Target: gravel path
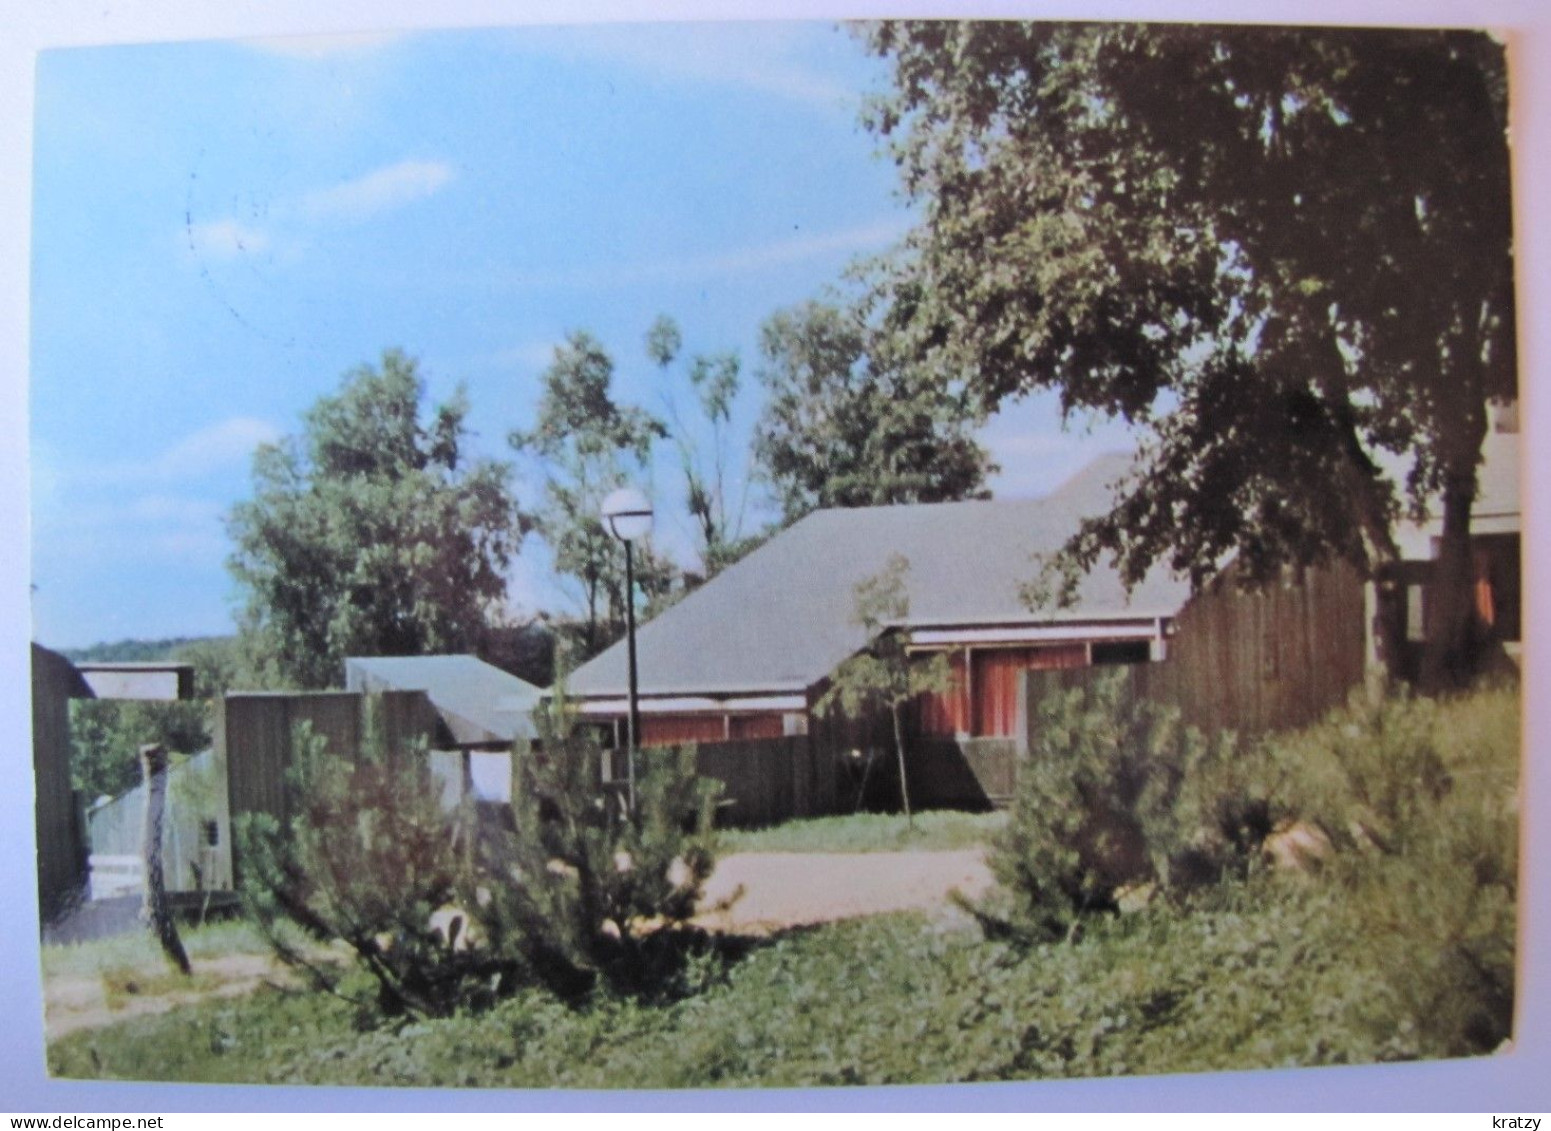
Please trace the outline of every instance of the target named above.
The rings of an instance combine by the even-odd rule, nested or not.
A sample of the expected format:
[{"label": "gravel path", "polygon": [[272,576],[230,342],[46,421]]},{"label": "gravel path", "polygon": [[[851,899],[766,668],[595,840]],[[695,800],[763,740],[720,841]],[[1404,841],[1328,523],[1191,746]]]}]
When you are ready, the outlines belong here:
[{"label": "gravel path", "polygon": [[[733,855],[721,859],[707,886],[702,911],[696,921],[709,929],[743,933],[767,933],[787,927],[820,923],[859,916],[906,910],[954,912],[948,896],[954,889],[971,898],[981,896],[993,881],[981,849],[951,851],[841,854],[767,853]],[[718,908],[741,889],[743,893],[724,908]]]}]

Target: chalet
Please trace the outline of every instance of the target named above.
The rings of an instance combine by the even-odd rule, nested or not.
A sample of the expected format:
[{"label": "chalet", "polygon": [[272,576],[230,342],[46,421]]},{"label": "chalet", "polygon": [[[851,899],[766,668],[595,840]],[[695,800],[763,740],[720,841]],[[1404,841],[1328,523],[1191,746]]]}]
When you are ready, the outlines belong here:
[{"label": "chalet", "polygon": [[[1492,406],[1491,425],[1484,442],[1471,521],[1471,538],[1475,575],[1474,598],[1475,614],[1485,640],[1498,645],[1517,662],[1522,644],[1521,502],[1519,425],[1516,403]],[[1420,666],[1422,647],[1430,632],[1429,588],[1442,534],[1442,519],[1436,512],[1425,520],[1401,522],[1395,534],[1402,561],[1394,576],[1394,613],[1401,627],[1402,653],[1396,658],[1398,674],[1414,679]]]},{"label": "chalet", "polygon": [[[867,643],[864,630],[853,621],[855,585],[881,571],[893,554],[908,559],[909,616],[899,626],[916,650],[947,653],[956,677],[953,691],[922,703],[918,725],[924,736],[987,738],[1020,734],[1017,688],[1024,670],[1156,661],[1165,655],[1171,622],[1190,596],[1188,584],[1158,569],[1128,594],[1114,570],[1098,567],[1085,577],[1070,608],[1030,610],[1019,591],[1038,573],[1037,556],[1058,550],[1084,518],[1107,510],[1113,484],[1128,467],[1128,456],[1102,457],[1045,498],[822,510],[806,517],[637,631],[641,728],[643,745],[778,737],[806,733],[817,724],[815,706],[835,668]],[[625,647],[621,642],[572,673],[566,689],[584,717],[617,722],[627,713]]]}]

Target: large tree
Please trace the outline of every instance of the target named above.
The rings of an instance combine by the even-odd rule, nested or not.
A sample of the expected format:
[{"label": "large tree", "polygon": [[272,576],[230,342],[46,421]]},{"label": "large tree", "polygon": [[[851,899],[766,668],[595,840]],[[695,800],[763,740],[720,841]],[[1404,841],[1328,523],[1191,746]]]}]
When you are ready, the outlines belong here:
[{"label": "large tree", "polygon": [[734,457],[734,409],[742,390],[741,363],[736,351],[692,355],[683,368],[695,414],[686,418],[674,370],[682,355],[682,334],[674,319],[662,314],[649,328],[645,342],[648,357],[657,365],[663,379],[661,395],[669,421],[668,436],[678,454],[684,485],[686,506],[694,526],[702,576],[709,579],[762,542],[762,535],[744,535],[750,477],[747,453],[741,462]]},{"label": "large tree", "polygon": [[518,512],[508,486],[509,469],[501,463],[464,458],[466,403],[462,391],[422,421],[423,388],[414,359],[389,349],[376,369],[365,365],[347,374],[339,394],[321,398],[305,415],[302,434],[260,447],[254,458],[255,497],[234,507],[227,524],[236,546],[229,564],[245,598],[242,632],[270,682],[304,688],[338,685],[347,655],[407,655],[475,650],[483,636],[488,614],[505,595],[505,569],[520,537]]},{"label": "large tree", "polygon": [[[949,381],[964,381],[987,409],[1031,388],[1058,388],[1065,410],[1116,414],[1143,428],[1143,453],[1113,512],[1084,528],[1067,559],[1081,567],[1110,552],[1133,582],[1159,559],[1201,581],[1234,555],[1249,578],[1265,578],[1281,566],[1343,559],[1375,578],[1397,559],[1392,524],[1402,508],[1441,504],[1443,524],[1427,670],[1434,681],[1468,672],[1473,644],[1469,526],[1490,402],[1516,396],[1505,72],[1501,45],[1471,32],[890,21],[867,30],[870,48],[893,63],[892,90],[875,103],[870,124],[889,141],[906,190],[924,216],[877,282],[893,298],[891,331]],[[1407,464],[1398,485],[1385,462]]]},{"label": "large tree", "polygon": [[773,485],[788,523],[817,508],[946,501],[984,495],[984,479],[993,467],[970,431],[979,418],[954,388],[910,363],[869,317],[867,303],[810,302],[772,315],[762,327],[760,378],[769,393],[756,440],[756,457],[767,480]]},{"label": "large tree", "polygon": [[[510,433],[511,446],[538,459],[545,478],[545,498],[535,518],[536,529],[553,550],[555,571],[580,587],[582,617],[565,642],[573,651],[561,661],[568,664],[584,662],[624,634],[626,583],[622,546],[606,531],[601,514],[603,500],[615,489],[646,478],[653,443],[667,436],[665,424],[644,410],[617,402],[613,390],[614,362],[600,342],[586,331],[576,331],[557,349],[544,377],[534,428]],[[650,602],[665,598],[674,573],[670,564],[644,545],[637,557],[636,580]]]}]

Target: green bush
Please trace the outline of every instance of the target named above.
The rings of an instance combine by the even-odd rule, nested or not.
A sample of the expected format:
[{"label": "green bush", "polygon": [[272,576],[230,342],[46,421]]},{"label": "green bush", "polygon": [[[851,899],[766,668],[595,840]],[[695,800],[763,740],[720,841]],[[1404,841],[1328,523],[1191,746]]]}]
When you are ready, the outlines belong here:
[{"label": "green bush", "polygon": [[1377,980],[1389,1003],[1380,1014],[1390,1032],[1386,1056],[1466,1055],[1494,1049],[1512,1031],[1518,865],[1519,710],[1516,688],[1495,687],[1440,701],[1399,695],[1375,703],[1359,698],[1318,726],[1268,743],[1290,805],[1328,830],[1338,849],[1323,879],[1342,894],[1354,947],[1390,959],[1376,966]]},{"label": "green bush", "polygon": [[1221,781],[1232,772],[1235,744],[1231,734],[1212,742],[1180,722],[1177,712],[1130,699],[1120,672],[1083,687],[1050,695],[1038,706],[1032,749],[1021,771],[1007,826],[996,840],[990,863],[1012,903],[1004,926],[1036,940],[1070,933],[1085,912],[1113,910],[1123,888],[1183,888],[1215,881],[1231,866],[1244,864],[1268,824],[1270,808],[1265,800],[1227,790]]},{"label": "green bush", "polygon": [[696,776],[693,747],[646,748],[638,752],[636,810],[630,814],[623,793],[608,794],[598,787],[602,748],[589,732],[569,725],[562,705],[540,718],[540,742],[519,746],[513,756],[512,826],[483,845],[483,867],[465,901],[478,905],[477,917],[493,948],[512,955],[545,984],[568,997],[583,993],[602,980],[618,990],[654,993],[668,990],[681,971],[685,952],[705,942],[698,934],[684,932],[713,866],[712,825],[717,786]]},{"label": "green bush", "polygon": [[[637,992],[669,992],[680,984],[698,937],[682,930],[712,866],[709,835],[714,793],[694,775],[692,755],[675,749],[644,752],[635,814],[609,804],[598,782],[600,748],[582,733],[547,725],[541,743],[515,751],[513,821],[477,821],[471,807],[445,812],[422,750],[389,751],[372,739],[355,759],[326,755],[320,742],[303,733],[287,785],[294,813],[284,828],[270,816],[251,817],[239,831],[245,862],[244,899],[282,959],[309,970],[319,984],[381,1016],[438,1017],[485,1006],[526,986],[541,985],[575,1000],[601,980]],[[311,960],[276,930],[283,920],[292,920],[317,939],[344,941],[376,987],[375,998],[351,994],[353,983]]]},{"label": "green bush", "polygon": [[283,960],[308,971],[322,988],[343,993],[337,970],[314,962],[282,934],[282,923],[289,919],[319,941],[344,941],[377,985],[375,1009],[383,1015],[441,1016],[486,998],[505,965],[499,955],[468,945],[433,922],[434,915],[453,900],[469,861],[458,845],[462,822],[442,809],[423,749],[389,751],[374,725],[357,758],[327,754],[322,740],[303,727],[298,734],[286,788],[291,817],[283,824],[268,814],[248,815],[238,825],[245,905]]}]

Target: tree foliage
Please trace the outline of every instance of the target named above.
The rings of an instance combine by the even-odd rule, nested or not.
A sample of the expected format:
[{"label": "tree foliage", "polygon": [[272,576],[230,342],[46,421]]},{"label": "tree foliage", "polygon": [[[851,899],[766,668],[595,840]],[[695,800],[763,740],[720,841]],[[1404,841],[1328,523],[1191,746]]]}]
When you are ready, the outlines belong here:
[{"label": "tree foliage", "polygon": [[[600,342],[586,331],[576,331],[557,349],[545,375],[534,428],[510,433],[510,445],[537,458],[543,468],[546,482],[544,500],[535,517],[535,527],[553,551],[555,571],[579,585],[583,609],[571,662],[583,662],[624,634],[626,592],[624,555],[620,543],[605,529],[601,514],[603,500],[617,488],[645,478],[654,442],[667,436],[666,425],[642,409],[618,403],[613,392],[614,362]],[[636,580],[649,601],[663,598],[672,585],[672,566],[643,545],[636,556]]]},{"label": "tree foliage", "polygon": [[890,717],[898,768],[902,807],[913,830],[913,819],[908,784],[903,716],[907,706],[924,694],[948,691],[952,677],[946,657],[940,653],[927,658],[909,653],[906,635],[899,629],[910,613],[907,586],[909,560],[898,553],[891,555],[883,569],[855,585],[852,622],[865,630],[869,644],[836,668],[829,687],[818,702],[818,710],[825,714],[841,714],[857,720],[880,710]]},{"label": "tree foliage", "polygon": [[969,431],[976,415],[950,387],[912,365],[890,339],[877,333],[861,305],[812,302],[774,314],[761,329],[763,363],[759,376],[769,395],[758,429],[755,456],[775,490],[788,523],[817,508],[942,501],[984,496],[984,478],[994,468]]},{"label": "tree foliage", "polygon": [[236,546],[229,564],[244,596],[242,630],[266,682],[310,689],[337,684],[347,655],[407,655],[475,650],[486,625],[489,606],[505,597],[504,571],[519,541],[519,518],[504,464],[464,457],[466,401],[461,391],[423,422],[420,407],[424,391],[415,360],[389,349],[376,369],[365,365],[347,374],[339,394],[322,398],[305,414],[302,434],[260,448],[254,459],[255,498],[234,507],[227,524]]},{"label": "tree foliage", "polygon": [[571,998],[601,984],[634,994],[659,995],[675,993],[683,959],[701,940],[686,928],[713,868],[712,823],[719,784],[696,776],[694,747],[652,747],[640,750],[635,812],[623,812],[622,798],[607,798],[598,783],[603,749],[597,738],[568,719],[563,701],[539,717],[540,737],[536,743],[519,745],[513,755],[513,830],[486,843],[485,872],[496,880],[478,919],[494,946],[506,948],[543,984]]},{"label": "tree foliage", "polygon": [[677,452],[684,483],[685,501],[695,528],[703,575],[709,578],[751,550],[762,539],[744,534],[750,478],[748,466],[736,466],[732,453],[733,410],[742,389],[741,366],[737,353],[696,354],[688,360],[685,374],[696,410],[698,427],[692,427],[680,413],[680,398],[673,393],[672,371],[682,353],[682,335],[676,322],[664,314],[653,323],[646,336],[646,352],[665,378],[662,394],[671,424],[669,436]]},{"label": "tree foliage", "polygon": [[82,792],[90,800],[117,796],[140,783],[139,749],[144,745],[156,744],[175,754],[192,755],[210,747],[209,704],[205,701],[167,702],[80,699],[70,701],[71,789]]},{"label": "tree foliage", "polygon": [[71,786],[89,799],[117,796],[140,783],[139,749],[153,743],[176,755],[194,755],[211,747],[210,702],[244,680],[234,638],[223,637],[157,640],[126,640],[71,652],[73,661],[132,662],[174,661],[190,663],[194,669],[193,698],[181,702],[75,699],[70,702]]},{"label": "tree foliage", "polygon": [[[949,381],[963,381],[987,409],[1034,387],[1058,388],[1065,410],[1113,413],[1143,427],[1148,442],[1112,513],[1087,525],[1069,548],[1079,567],[1111,552],[1133,582],[1159,559],[1201,581],[1235,551],[1249,577],[1265,577],[1280,565],[1344,558],[1372,577],[1397,558],[1391,527],[1403,501],[1415,508],[1441,496],[1444,522],[1434,669],[1465,666],[1469,647],[1469,516],[1490,400],[1516,396],[1504,57],[1500,43],[1470,32],[889,21],[867,31],[870,48],[893,63],[893,89],[873,106],[870,125],[890,142],[907,194],[924,208],[924,220],[876,281],[891,301],[889,331]],[[1381,470],[1382,455],[1410,462],[1401,491]]]},{"label": "tree foliage", "polygon": [[500,989],[512,992],[518,973],[503,956],[470,945],[466,915],[454,930],[451,916],[439,923],[436,912],[451,905],[467,878],[468,858],[458,839],[468,835],[467,823],[444,810],[423,749],[390,749],[374,724],[361,751],[329,752],[320,736],[301,733],[286,783],[292,812],[284,823],[267,813],[245,814],[236,830],[243,857],[243,903],[283,961],[308,971],[320,988],[350,996],[333,966],[316,963],[282,926],[289,921],[317,941],[345,943],[376,986],[376,996],[355,999],[364,1010],[386,1016],[444,1016],[461,1007],[487,1004]]}]

